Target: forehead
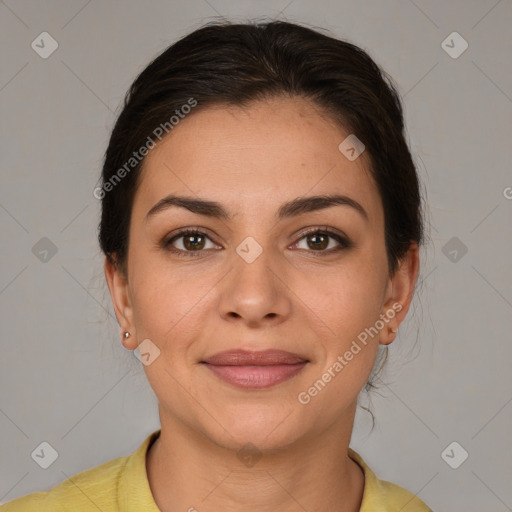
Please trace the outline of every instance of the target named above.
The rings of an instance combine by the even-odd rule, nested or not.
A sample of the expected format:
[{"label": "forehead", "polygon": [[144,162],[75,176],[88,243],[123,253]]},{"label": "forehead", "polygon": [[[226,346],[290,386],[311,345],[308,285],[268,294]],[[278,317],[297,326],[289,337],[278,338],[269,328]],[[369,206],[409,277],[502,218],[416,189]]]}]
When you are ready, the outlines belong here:
[{"label": "forehead", "polygon": [[149,209],[165,195],[178,193],[215,200],[224,204],[235,216],[241,212],[257,214],[262,211],[276,211],[276,204],[301,196],[339,193],[352,197],[363,205],[373,222],[380,222],[382,210],[379,194],[369,172],[370,158],[364,151],[356,160],[350,161],[337,147],[350,134],[311,102],[301,98],[280,98],[256,102],[244,108],[229,106],[215,106],[196,111],[181,120],[145,158],[134,207]]}]

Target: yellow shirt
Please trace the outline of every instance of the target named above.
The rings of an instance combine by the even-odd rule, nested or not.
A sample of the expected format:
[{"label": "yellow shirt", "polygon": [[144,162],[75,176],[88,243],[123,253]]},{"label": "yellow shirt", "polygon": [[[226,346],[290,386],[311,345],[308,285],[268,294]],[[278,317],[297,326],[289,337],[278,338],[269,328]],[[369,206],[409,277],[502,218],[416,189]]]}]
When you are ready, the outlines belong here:
[{"label": "yellow shirt", "polygon": [[[36,492],[14,500],[0,507],[0,512],[99,512],[160,512],[153,498],[146,473],[146,453],[154,440],[159,436],[159,429],[148,436],[139,448],[131,455],[115,459],[93,468],[77,474],[46,492]],[[360,512],[432,512],[423,502],[410,492],[394,484],[379,479],[356,452],[349,448],[349,456],[360,465],[364,472],[365,486]]]}]

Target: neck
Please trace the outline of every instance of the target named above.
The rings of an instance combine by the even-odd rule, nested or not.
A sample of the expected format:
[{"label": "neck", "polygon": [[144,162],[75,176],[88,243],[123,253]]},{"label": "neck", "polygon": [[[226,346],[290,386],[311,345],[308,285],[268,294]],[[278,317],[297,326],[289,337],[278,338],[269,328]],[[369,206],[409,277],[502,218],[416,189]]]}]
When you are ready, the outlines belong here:
[{"label": "neck", "polygon": [[162,427],[161,434],[148,451],[146,465],[149,483],[156,503],[162,512],[221,510],[228,512],[271,511],[324,510],[340,512],[359,512],[364,488],[364,474],[358,464],[348,457],[348,449],[355,411],[355,405],[351,417],[332,426],[330,430],[319,433],[307,439],[302,439],[284,448],[257,453],[255,457],[243,458],[240,453],[218,445],[201,433],[194,431],[179,421],[160,412]]}]

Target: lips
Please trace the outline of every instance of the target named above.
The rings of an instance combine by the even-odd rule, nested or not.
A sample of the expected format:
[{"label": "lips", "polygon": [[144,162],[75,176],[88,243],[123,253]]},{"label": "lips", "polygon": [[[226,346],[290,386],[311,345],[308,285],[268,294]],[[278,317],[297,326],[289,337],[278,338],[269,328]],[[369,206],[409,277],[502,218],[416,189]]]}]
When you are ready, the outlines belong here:
[{"label": "lips", "polygon": [[209,364],[227,366],[261,366],[284,365],[289,365],[307,362],[307,360],[296,354],[280,350],[271,349],[267,350],[254,352],[243,350],[230,350],[218,353],[202,361]]},{"label": "lips", "polygon": [[301,371],[309,361],[296,354],[279,350],[270,349],[263,351],[253,352],[242,350],[231,350],[218,353],[200,362],[214,374],[222,380],[240,388],[246,388],[259,389],[271,387],[292,377]]}]

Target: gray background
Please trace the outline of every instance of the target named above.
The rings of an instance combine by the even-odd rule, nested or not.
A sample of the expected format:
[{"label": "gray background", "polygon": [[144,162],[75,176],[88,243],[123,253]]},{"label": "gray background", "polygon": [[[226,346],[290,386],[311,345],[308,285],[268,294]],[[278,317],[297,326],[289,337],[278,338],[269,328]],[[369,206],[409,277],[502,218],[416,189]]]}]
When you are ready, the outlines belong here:
[{"label": "gray background", "polygon": [[[363,47],[395,79],[403,98],[409,141],[425,187],[431,243],[422,251],[422,282],[408,317],[391,349],[385,384],[370,402],[378,423],[371,434],[368,413],[358,411],[352,444],[379,476],[412,490],[436,511],[512,511],[512,378],[510,373],[512,317],[511,225],[512,213],[511,132],[512,110],[512,1],[439,1],[405,0],[379,1],[302,0],[252,1],[205,0],[140,2],[88,1],[34,2],[9,0],[0,4],[0,83],[2,183],[0,194],[1,265],[0,270],[1,349],[0,366],[0,504],[34,491],[47,490],[73,474],[134,451],[149,433],[159,427],[155,398],[138,360],[122,347],[103,276],[102,259],[96,240],[99,203],[93,196],[109,134],[124,93],[138,72],[171,42],[219,15],[243,22],[249,18],[281,18],[322,27]],[[35,463],[30,454],[44,440],[58,451],[58,459],[45,471]],[[60,46],[45,60],[30,47],[43,30],[49,32]],[[454,440],[470,454],[466,461],[455,470],[440,455]],[[451,32],[458,31],[470,47],[454,59],[441,46]],[[448,452],[452,461],[460,460],[461,447]],[[49,238],[58,252],[43,252],[48,245]]]}]

